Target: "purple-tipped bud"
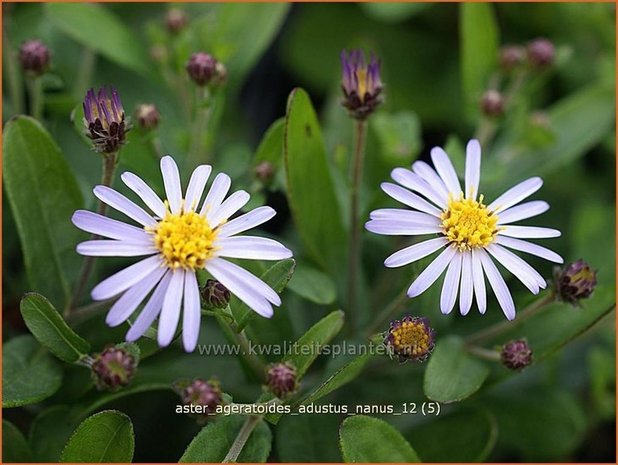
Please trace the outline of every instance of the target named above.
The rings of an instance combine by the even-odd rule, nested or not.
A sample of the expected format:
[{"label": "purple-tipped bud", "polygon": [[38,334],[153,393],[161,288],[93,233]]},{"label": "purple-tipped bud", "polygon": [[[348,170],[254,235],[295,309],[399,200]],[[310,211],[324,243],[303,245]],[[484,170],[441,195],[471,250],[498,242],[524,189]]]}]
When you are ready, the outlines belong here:
[{"label": "purple-tipped bud", "polygon": [[136,371],[137,363],[135,358],[127,350],[117,347],[112,347],[107,348],[99,354],[94,355],[91,370],[92,377],[98,389],[114,391],[129,384]]},{"label": "purple-tipped bud", "polygon": [[274,395],[281,399],[286,398],[298,390],[297,373],[295,367],[289,363],[277,363],[271,365],[267,368],[266,379],[266,386]]},{"label": "purple-tipped bud", "polygon": [[87,93],[83,103],[84,117],[84,124],[87,130],[87,135],[93,142],[94,151],[105,153],[112,153],[117,152],[126,141],[126,133],[131,129],[127,121],[125,121],[125,113],[118,92],[114,87],[107,88],[101,88],[97,95],[92,88]]},{"label": "purple-tipped bud", "polygon": [[507,45],[502,48],[500,52],[500,65],[505,71],[509,71],[523,64],[526,58],[526,52],[525,48],[521,46],[511,45]]},{"label": "purple-tipped bud", "polygon": [[137,106],[136,113],[136,118],[139,126],[142,130],[149,131],[157,128],[160,120],[160,115],[155,105],[153,104],[142,104]]},{"label": "purple-tipped bud", "polygon": [[514,370],[520,370],[531,364],[533,359],[533,353],[528,345],[527,341],[522,339],[523,340],[514,340],[507,343],[502,347],[501,354],[501,362],[508,368]]},{"label": "purple-tipped bud", "polygon": [[272,164],[268,161],[261,161],[256,167],[255,165],[254,171],[256,178],[264,184],[269,184],[272,180],[275,173],[275,170]]},{"label": "purple-tipped bud", "polygon": [[202,52],[198,52],[193,54],[192,54],[186,65],[186,69],[190,78],[199,86],[203,86],[211,84],[216,85],[220,84],[225,81],[227,75],[227,71],[224,65],[216,60],[212,55]]},{"label": "purple-tipped bud", "polygon": [[547,67],[553,63],[555,56],[555,48],[552,42],[543,38],[538,38],[528,44],[527,51],[528,59],[532,66],[539,68]]},{"label": "purple-tipped bud", "polygon": [[209,278],[201,290],[202,304],[207,307],[214,308],[226,308],[229,302],[231,295],[229,290],[222,284],[219,281]]},{"label": "purple-tipped bud", "polygon": [[597,282],[596,271],[591,268],[584,260],[580,259],[575,262],[569,264],[561,270],[557,269],[555,277],[557,292],[560,299],[574,305],[578,304],[579,300],[590,297],[596,286]]},{"label": "purple-tipped bud", "polygon": [[419,362],[424,362],[429,358],[434,347],[435,331],[430,327],[428,319],[423,317],[414,317],[407,315],[400,320],[395,320],[390,323],[389,330],[385,333],[384,343],[392,354],[398,356],[400,362],[404,362],[408,360],[413,360]]},{"label": "purple-tipped bud", "polygon": [[49,67],[50,61],[50,52],[47,46],[42,42],[38,40],[31,40],[24,42],[20,48],[19,57],[24,72],[35,76],[39,76],[45,73]]},{"label": "purple-tipped bud", "polygon": [[167,13],[165,19],[165,23],[166,27],[170,33],[175,35],[182,31],[186,27],[188,23],[188,18],[184,10],[176,8],[171,8]]},{"label": "purple-tipped bud", "polygon": [[495,90],[487,90],[483,95],[481,99],[480,106],[483,113],[488,116],[493,117],[497,117],[502,115],[504,111],[504,104],[505,106],[504,98],[501,93]]},{"label": "purple-tipped bud", "polygon": [[344,50],[341,54],[342,72],[342,81],[341,83],[344,96],[342,101],[342,105],[349,110],[351,116],[357,119],[362,120],[366,119],[383,101],[382,91],[383,87],[380,70],[380,61],[372,54],[367,64],[364,53],[360,50],[354,50],[348,53]]}]

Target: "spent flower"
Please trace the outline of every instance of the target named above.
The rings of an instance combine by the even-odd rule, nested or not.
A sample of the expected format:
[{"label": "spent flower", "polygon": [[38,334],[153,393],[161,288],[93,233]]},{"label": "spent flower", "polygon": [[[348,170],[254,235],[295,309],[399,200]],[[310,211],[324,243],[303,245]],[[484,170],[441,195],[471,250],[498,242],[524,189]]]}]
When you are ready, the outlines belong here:
[{"label": "spent flower", "polygon": [[201,293],[202,303],[205,307],[212,308],[226,308],[229,303],[231,295],[229,290],[222,284],[218,281],[213,279],[208,279],[203,287],[202,286]]},{"label": "spent flower", "polygon": [[590,297],[596,286],[597,282],[596,271],[591,268],[582,258],[569,264],[563,268],[555,270],[555,282],[557,294],[560,299],[576,306],[580,300]]},{"label": "spent flower", "polygon": [[113,86],[109,88],[101,88],[97,94],[94,89],[90,89],[87,93],[83,103],[84,117],[84,124],[86,128],[88,137],[92,140],[94,150],[103,153],[116,153],[126,141],[126,134],[130,129],[128,122],[125,118],[125,113],[118,92]]},{"label": "spent flower", "polygon": [[391,322],[389,328],[384,337],[384,343],[393,355],[397,355],[401,363],[410,360],[419,362],[423,362],[427,360],[434,348],[435,331],[430,327],[429,320],[423,317],[415,317],[407,315],[400,320],[395,320]]},{"label": "spent flower", "polygon": [[342,89],[344,96],[342,105],[349,110],[350,114],[356,119],[363,120],[367,118],[383,101],[382,91],[383,87],[380,70],[380,62],[373,53],[367,63],[364,53],[360,50],[353,50],[349,53],[344,50],[341,54],[342,72]]}]

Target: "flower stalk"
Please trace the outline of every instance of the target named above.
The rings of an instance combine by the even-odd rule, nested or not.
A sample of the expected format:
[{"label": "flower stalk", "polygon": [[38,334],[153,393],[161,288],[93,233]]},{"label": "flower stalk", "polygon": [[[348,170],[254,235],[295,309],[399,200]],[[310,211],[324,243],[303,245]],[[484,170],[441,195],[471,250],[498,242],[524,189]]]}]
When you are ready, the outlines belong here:
[{"label": "flower stalk", "polygon": [[40,121],[42,117],[43,107],[43,91],[42,82],[39,76],[28,76],[26,80],[27,84],[28,91],[30,99],[30,113],[32,117]]}]

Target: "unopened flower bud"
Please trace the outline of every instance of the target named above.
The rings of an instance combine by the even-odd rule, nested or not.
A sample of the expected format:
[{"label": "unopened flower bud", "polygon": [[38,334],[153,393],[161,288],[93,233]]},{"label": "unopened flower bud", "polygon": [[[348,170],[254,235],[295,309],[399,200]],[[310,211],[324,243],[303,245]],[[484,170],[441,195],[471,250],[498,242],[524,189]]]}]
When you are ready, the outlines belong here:
[{"label": "unopened flower bud", "polygon": [[274,395],[281,399],[282,399],[294,393],[298,389],[297,374],[295,367],[289,363],[276,363],[271,365],[267,368],[266,379],[266,386]]},{"label": "unopened flower bud", "polygon": [[580,259],[575,262],[569,264],[561,270],[559,268],[555,275],[557,293],[560,299],[575,305],[579,300],[590,297],[597,283],[596,273],[584,260]]},{"label": "unopened flower bud", "polygon": [[222,284],[218,281],[213,279],[208,279],[204,286],[203,286],[201,290],[202,304],[211,308],[224,308],[228,305],[230,298],[230,291]]},{"label": "unopened flower bud", "polygon": [[353,50],[348,54],[345,50],[341,52],[342,74],[342,80],[341,84],[344,97],[342,101],[342,105],[349,110],[351,116],[356,119],[363,120],[367,118],[383,101],[382,93],[383,87],[380,70],[380,61],[372,54],[367,64],[364,53],[360,50]]},{"label": "unopened flower bud", "polygon": [[500,51],[500,65],[505,71],[509,71],[515,68],[523,63],[526,58],[526,52],[525,48],[521,46],[512,45],[508,45],[503,47]]},{"label": "unopened flower bud", "polygon": [[213,84],[219,84],[226,80],[227,75],[227,71],[224,65],[220,63],[210,54],[202,52],[199,52],[192,54],[186,65],[186,68],[189,76],[197,85],[202,86]]},{"label": "unopened flower bud", "polygon": [[126,133],[131,129],[127,121],[125,121],[125,113],[118,93],[115,88],[111,87],[109,89],[101,88],[96,95],[94,89],[90,89],[87,93],[83,103],[84,117],[84,124],[87,130],[87,136],[92,140],[94,150],[98,152],[107,153],[112,153],[117,152],[126,141]]},{"label": "unopened flower bud", "polygon": [[160,119],[160,115],[155,105],[153,104],[139,104],[136,110],[136,117],[139,127],[143,130],[147,131],[151,130],[156,129],[159,123]]},{"label": "unopened flower bud", "polygon": [[268,184],[272,181],[275,171],[273,165],[268,161],[261,161],[256,167],[255,165],[254,171],[256,178],[264,184]]},{"label": "unopened flower bud", "polygon": [[480,103],[481,109],[485,115],[492,117],[497,117],[502,115],[504,111],[504,99],[501,93],[495,90],[487,90],[483,95]]},{"label": "unopened flower bud", "polygon": [[111,346],[107,348],[99,354],[94,355],[91,367],[91,374],[96,386],[100,390],[107,390],[114,391],[129,384],[136,371],[137,362],[134,356],[129,353],[126,349]]},{"label": "unopened flower bud", "polygon": [[527,51],[528,59],[532,66],[539,68],[547,67],[553,63],[555,56],[555,48],[552,42],[543,38],[538,38],[528,44]]},{"label": "unopened flower bud", "polygon": [[28,74],[35,76],[39,76],[45,73],[49,67],[50,61],[50,52],[47,46],[42,42],[38,40],[31,40],[24,42],[20,48],[19,57],[23,70]]},{"label": "unopened flower bud", "polygon": [[198,423],[203,424],[208,420],[208,416],[216,413],[218,406],[223,404],[223,394],[218,381],[214,379],[207,381],[198,378],[191,380],[183,380],[175,382],[173,388],[180,397],[183,405],[199,407],[195,412],[189,414],[198,420]]},{"label": "unopened flower bud", "polygon": [[528,345],[527,341],[522,339],[523,340],[514,340],[507,343],[503,346],[500,355],[502,363],[508,368],[514,370],[520,370],[526,367],[532,363],[533,352]]},{"label": "unopened flower bud", "polygon": [[429,357],[434,347],[435,331],[430,327],[428,318],[420,317],[414,317],[407,315],[400,320],[395,320],[390,323],[389,330],[385,333],[384,343],[392,354],[398,356],[400,362],[404,362],[408,360],[413,360],[419,362],[425,362]]},{"label": "unopened flower bud", "polygon": [[183,30],[188,24],[188,19],[185,11],[177,8],[171,8],[167,13],[165,19],[165,23],[166,27],[171,34],[177,34]]}]

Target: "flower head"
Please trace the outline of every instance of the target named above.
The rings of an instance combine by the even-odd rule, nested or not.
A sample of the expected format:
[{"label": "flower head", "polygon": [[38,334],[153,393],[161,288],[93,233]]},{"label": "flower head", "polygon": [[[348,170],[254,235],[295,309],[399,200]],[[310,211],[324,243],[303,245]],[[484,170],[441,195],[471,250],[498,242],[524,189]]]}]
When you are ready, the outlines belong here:
[{"label": "flower head", "polygon": [[395,320],[390,323],[389,329],[386,333],[384,340],[384,344],[399,358],[400,362],[404,362],[408,360],[423,362],[427,360],[434,348],[435,331],[430,327],[428,318],[406,316],[400,320]]},{"label": "flower head", "polygon": [[21,45],[19,53],[19,59],[24,71],[34,76],[39,76],[46,72],[49,67],[50,61],[50,52],[48,47],[42,42],[38,40],[28,40]]},{"label": "flower head", "polygon": [[135,372],[137,365],[136,359],[126,350],[121,347],[107,347],[102,353],[96,355],[91,366],[91,373],[96,385],[99,390],[116,390],[129,384]]},{"label": "flower head", "polygon": [[547,67],[553,63],[555,56],[555,47],[552,42],[544,38],[538,38],[528,44],[527,51],[528,59],[532,66],[539,68],[543,68]]},{"label": "flower head", "polygon": [[224,308],[228,305],[231,295],[228,289],[218,281],[213,279],[208,279],[207,281],[201,290],[202,304],[211,308]]},{"label": "flower head", "polygon": [[160,115],[157,108],[154,104],[140,104],[136,110],[136,118],[139,126],[142,130],[149,131],[157,128],[160,120]]},{"label": "flower head", "polygon": [[227,71],[224,65],[218,61],[210,54],[202,52],[198,52],[193,54],[192,54],[186,65],[186,69],[190,78],[199,86],[205,86],[211,84],[215,84],[216,85],[222,83],[227,78]]},{"label": "flower head", "polygon": [[87,130],[87,135],[93,142],[95,151],[105,153],[110,153],[117,152],[126,141],[126,133],[130,128],[127,121],[125,121],[125,113],[118,93],[115,88],[111,87],[108,89],[102,87],[96,95],[94,89],[90,89],[87,93],[83,103],[84,117],[84,124]]},{"label": "flower head", "polygon": [[560,299],[575,305],[582,299],[587,298],[591,295],[597,283],[596,273],[584,260],[580,259],[575,262],[569,264],[562,269],[558,269],[556,273],[555,280],[557,289],[557,293]]},{"label": "flower head", "polygon": [[502,347],[500,356],[503,364],[508,368],[514,370],[520,370],[531,364],[532,362],[533,353],[526,340],[522,339],[520,340],[514,340],[509,342]]},{"label": "flower head", "polygon": [[81,209],[73,214],[72,221],[78,228],[106,239],[85,241],[76,246],[79,254],[93,256],[147,256],[136,263],[104,280],[91,291],[93,300],[104,300],[119,296],[107,315],[106,322],[111,326],[118,326],[129,318],[149,295],[147,302],[133,323],[126,336],[128,342],[140,338],[158,317],[158,341],[161,346],[168,346],[173,339],[182,313],[183,343],[186,351],[193,351],[197,343],[200,326],[200,295],[196,274],[202,268],[257,313],[269,319],[273,314],[272,305],[281,305],[279,295],[261,280],[226,258],[243,259],[276,260],[292,257],[292,252],[278,242],[262,237],[236,235],[267,221],[276,214],[272,208],[263,206],[231,219],[250,199],[249,193],[241,190],[235,192],[226,199],[231,183],[230,177],[223,173],[217,175],[203,201],[202,196],[212,169],[210,165],[200,165],[193,171],[187,188],[183,196],[178,167],[171,156],[161,158],[161,168],[167,200],[163,201],[142,179],[130,172],[122,173],[121,179],[145,204],[150,213],[117,191],[105,186],[95,186],[94,193],[98,199],[125,215],[138,225],[128,224]]},{"label": "flower head", "polygon": [[294,393],[298,389],[297,374],[295,367],[289,363],[278,363],[270,365],[267,369],[266,378],[266,386],[274,395],[280,398],[284,398]]},{"label": "flower head", "polygon": [[214,413],[217,406],[221,404],[223,400],[222,393],[219,382],[215,380],[206,381],[201,379],[194,379],[178,382],[175,384],[174,388],[181,398],[184,405],[198,405],[206,407],[208,413]]},{"label": "flower head", "polygon": [[481,149],[477,140],[468,142],[465,175],[465,183],[463,187],[447,154],[440,148],[433,148],[430,154],[436,170],[422,160],[412,164],[412,170],[397,167],[390,175],[399,184],[383,183],[381,187],[390,196],[412,209],[379,209],[372,212],[365,228],[377,234],[411,236],[433,234],[439,236],[410,246],[395,253],[386,259],[385,267],[397,267],[409,264],[440,250],[440,254],[415,280],[408,289],[408,297],[415,297],[427,290],[447,269],[440,300],[441,311],[447,315],[454,307],[458,294],[461,315],[469,314],[474,294],[480,312],[485,314],[486,306],[485,276],[489,282],[506,317],[511,320],[515,318],[515,306],[507,286],[493,261],[495,259],[511,272],[535,295],[548,284],[542,276],[509,248],[541,257],[553,262],[562,263],[562,258],[550,250],[522,239],[558,237],[561,233],[555,229],[514,225],[515,222],[541,214],[549,209],[549,205],[542,201],[521,202],[542,187],[542,179],[535,177],[525,180],[507,191],[491,203],[486,204],[483,195],[479,195]]},{"label": "flower head", "polygon": [[353,50],[348,54],[345,50],[341,52],[342,72],[342,88],[344,96],[342,103],[350,112],[353,117],[360,120],[364,119],[375,110],[378,105],[382,103],[383,99],[381,94],[383,87],[380,74],[380,61],[372,54],[367,64],[364,54],[361,50]]}]

